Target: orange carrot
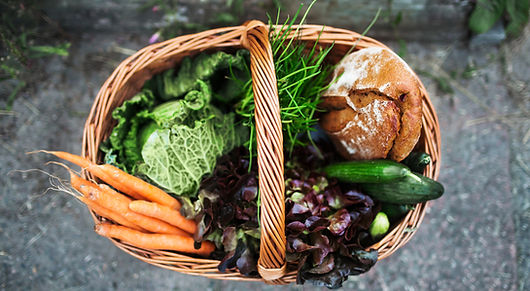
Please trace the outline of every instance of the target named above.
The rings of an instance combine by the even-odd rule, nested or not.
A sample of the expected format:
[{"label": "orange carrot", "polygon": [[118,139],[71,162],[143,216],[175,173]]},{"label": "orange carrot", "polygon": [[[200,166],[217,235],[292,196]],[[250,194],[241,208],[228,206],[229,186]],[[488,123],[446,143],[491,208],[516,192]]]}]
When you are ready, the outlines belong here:
[{"label": "orange carrot", "polygon": [[136,213],[127,208],[132,200],[122,195],[105,185],[101,185],[102,188],[98,189],[90,186],[86,187],[90,194],[89,198],[96,201],[103,206],[108,205],[110,207],[115,204],[116,211],[121,214],[127,219],[137,225],[153,233],[174,234],[190,236],[189,234],[182,230],[167,223],[160,220]]},{"label": "orange carrot", "polygon": [[129,209],[137,213],[159,219],[175,226],[193,235],[196,232],[197,228],[195,221],[187,219],[181,215],[179,211],[171,208],[167,206],[158,204],[159,203],[145,201],[141,200],[134,200],[129,205]]},{"label": "orange carrot", "polygon": [[143,229],[137,226],[131,222],[129,221],[119,214],[115,212],[101,206],[93,201],[86,198],[87,197],[80,196],[76,196],[77,200],[78,199],[86,205],[90,209],[94,211],[99,215],[106,218],[111,220],[114,221],[119,224],[139,231],[143,231]]},{"label": "orange carrot", "polygon": [[83,178],[82,178],[71,170],[69,170],[70,178],[70,183],[73,188],[79,191],[79,188],[83,185],[88,185],[92,186],[97,187],[97,184],[94,183]]},{"label": "orange carrot", "polygon": [[93,183],[83,179],[72,173],[71,178],[71,182],[72,186],[82,193],[87,198],[106,208],[118,213],[126,219],[144,229],[155,233],[174,234],[190,236],[189,234],[178,228],[160,220],[139,214],[128,209],[128,205],[133,200],[117,192],[106,185],[99,186]]},{"label": "orange carrot", "polygon": [[43,151],[80,166],[120,191],[136,199],[141,199],[144,197],[149,200],[176,209],[180,209],[181,205],[179,201],[159,188],[146,182],[141,179],[127,173],[111,165],[107,164],[97,165],[82,157],[65,152],[57,151]]},{"label": "orange carrot", "polygon": [[145,197],[148,200],[176,209],[180,209],[181,205],[179,201],[159,188],[151,184],[146,182],[141,179],[134,176],[126,173],[119,169],[111,165],[107,164],[103,164],[99,166],[115,180],[122,184],[126,185],[141,196]]},{"label": "orange carrot", "polygon": [[96,199],[114,199],[119,201],[119,213],[122,213],[125,218],[138,225],[154,233],[169,234],[175,234],[179,235],[190,236],[191,235],[180,228],[176,227],[156,218],[146,216],[130,210],[128,205],[134,201],[119,193],[105,184],[100,184],[99,187],[103,192],[105,194],[100,194]]},{"label": "orange carrot", "polygon": [[[140,227],[129,221],[124,217],[120,214],[104,207],[89,199],[83,196],[78,196],[74,196],[88,207],[99,215],[123,225],[140,231],[145,230]],[[74,172],[68,169],[71,179],[71,186],[80,191],[82,185],[96,185],[83,179],[75,174]]]},{"label": "orange carrot", "polygon": [[214,244],[209,241],[203,241],[199,249],[194,249],[194,241],[191,237],[187,236],[160,234],[146,234],[126,227],[104,223],[95,226],[95,232],[102,236],[119,239],[127,243],[138,247],[151,249],[170,250],[178,251],[188,253],[198,254],[204,256],[209,256],[215,249]]},{"label": "orange carrot", "polygon": [[81,167],[81,168],[85,169],[94,175],[117,189],[122,192],[136,199],[144,199],[143,197],[131,189],[127,185],[123,185],[113,180],[111,176],[107,173],[98,165],[83,157],[66,152],[58,151],[42,151],[57,156],[57,157],[70,162]]}]

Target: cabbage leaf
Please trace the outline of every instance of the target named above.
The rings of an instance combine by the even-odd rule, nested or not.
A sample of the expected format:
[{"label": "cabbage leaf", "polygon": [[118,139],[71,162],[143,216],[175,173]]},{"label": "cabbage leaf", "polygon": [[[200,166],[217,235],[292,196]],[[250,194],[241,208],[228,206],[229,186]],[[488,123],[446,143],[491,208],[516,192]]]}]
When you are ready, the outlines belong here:
[{"label": "cabbage leaf", "polygon": [[[200,182],[204,175],[211,173],[216,163],[217,158],[243,142],[245,133],[237,130],[234,124],[234,113],[224,114],[218,113],[207,119],[196,120],[193,126],[176,124],[169,128],[155,130],[144,144],[141,152],[144,163],[139,166],[138,171],[163,188],[172,193],[185,196],[195,196],[199,187]],[[216,110],[214,107],[204,109]]]},{"label": "cabbage leaf", "polygon": [[[115,109],[112,115],[117,122],[108,139],[100,148],[106,155],[104,160],[132,174],[143,174],[154,181],[166,181],[162,186],[175,194],[196,189],[195,182],[212,169],[212,156],[221,154],[237,145],[246,131],[235,125],[234,114],[223,114],[215,105],[224,106],[243,95],[238,82],[246,82],[249,74],[245,70],[249,52],[242,50],[233,55],[222,52],[210,54],[201,54],[193,58],[184,58],[177,69],[169,70],[155,76],[145,84],[141,92]],[[192,136],[193,146],[201,146],[209,152],[202,164],[194,165],[203,169],[203,173],[194,172],[187,174],[195,177],[188,183],[184,183],[182,187],[176,187],[174,182],[169,182],[169,175],[178,180],[184,179],[180,170],[167,173],[164,177],[160,174],[166,170],[156,170],[153,165],[154,159],[152,149],[161,146],[162,140],[154,138],[164,136],[171,141],[171,145],[166,152],[158,150],[157,151],[167,155],[170,148],[181,148],[181,145],[175,147],[174,142],[190,142],[182,137]],[[194,158],[185,155],[204,149],[181,149],[180,158],[192,163]],[[149,140],[155,141],[149,143],[147,149],[142,150]],[[211,151],[211,147],[217,147],[217,151]],[[215,134],[206,132],[215,129]],[[144,156],[149,157],[149,161],[144,161]],[[156,136],[150,139],[156,131]],[[172,175],[179,173],[176,178]],[[141,164],[142,171],[138,171]],[[243,139],[248,139],[248,135]]]},{"label": "cabbage leaf", "polygon": [[164,100],[181,97],[190,91],[198,89],[200,81],[205,81],[209,82],[215,92],[219,93],[221,101],[231,101],[236,97],[241,97],[242,90],[239,86],[235,86],[233,82],[225,82],[229,79],[233,80],[235,75],[236,77],[248,76],[240,82],[247,82],[249,74],[245,70],[247,66],[248,51],[244,50],[240,50],[234,55],[228,54],[224,52],[217,52],[211,55],[205,54],[201,54],[194,58],[186,58],[182,60],[177,75],[173,68],[157,76],[155,80],[160,98]]},{"label": "cabbage leaf", "polygon": [[107,153],[106,161],[112,153],[117,157],[112,159],[116,165],[128,172],[133,173],[137,163],[141,161],[141,157],[140,146],[138,140],[139,131],[144,124],[151,120],[148,109],[152,107],[155,103],[155,98],[150,90],[143,90],[132,98],[124,102],[120,107],[116,108],[112,114],[113,118],[117,120],[117,124],[112,131],[109,140],[111,148]]}]

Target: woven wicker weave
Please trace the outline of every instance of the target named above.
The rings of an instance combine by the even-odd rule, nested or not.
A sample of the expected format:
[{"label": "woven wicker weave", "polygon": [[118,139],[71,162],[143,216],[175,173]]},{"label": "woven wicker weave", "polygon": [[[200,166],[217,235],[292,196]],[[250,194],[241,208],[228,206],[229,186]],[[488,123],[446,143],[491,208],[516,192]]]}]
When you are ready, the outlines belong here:
[{"label": "woven wicker weave", "polygon": [[[98,149],[100,143],[108,137],[115,123],[111,116],[113,110],[140,91],[145,82],[154,75],[177,65],[184,57],[194,55],[203,51],[211,51],[222,50],[232,52],[243,47],[250,51],[252,76],[256,107],[256,121],[258,149],[259,187],[262,196],[260,256],[257,267],[262,278],[251,278],[242,276],[235,268],[222,274],[217,268],[219,261],[192,257],[174,252],[137,248],[114,239],[110,239],[117,247],[141,260],[157,266],[187,274],[219,279],[249,281],[264,281],[271,284],[286,284],[296,281],[296,265],[286,265],[285,258],[286,243],[285,234],[285,216],[282,135],[275,71],[269,40],[269,27],[258,21],[251,21],[241,26],[214,29],[190,35],[181,36],[164,42],[151,45],[142,49],[122,62],[104,83],[97,96],[85,125],[83,139],[83,155],[95,162],[100,162],[102,157]],[[328,61],[336,62],[354,46],[355,50],[370,47],[387,47],[377,41],[348,30],[316,25],[295,26],[289,37],[294,37],[312,44],[318,39],[319,46],[334,45]],[[418,79],[423,97],[423,128],[419,143],[420,149],[430,154],[432,158],[432,164],[427,167],[424,174],[433,179],[438,177],[440,166],[440,136],[437,117],[424,87]],[[387,257],[408,241],[414,233],[406,230],[418,228],[424,216],[427,203],[420,203],[402,221],[378,243],[370,247],[379,250],[379,260]],[[93,215],[95,220],[101,220],[98,216]]]}]

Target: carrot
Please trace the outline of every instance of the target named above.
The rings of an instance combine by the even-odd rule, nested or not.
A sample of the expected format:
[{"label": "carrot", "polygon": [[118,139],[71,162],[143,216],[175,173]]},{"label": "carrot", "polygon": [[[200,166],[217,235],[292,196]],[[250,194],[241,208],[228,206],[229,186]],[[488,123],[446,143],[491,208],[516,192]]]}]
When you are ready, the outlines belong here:
[{"label": "carrot", "polygon": [[147,234],[126,227],[104,223],[95,225],[95,230],[99,235],[112,238],[119,239],[129,244],[142,248],[165,250],[171,250],[189,253],[198,254],[202,256],[208,256],[216,249],[213,243],[209,241],[203,241],[199,249],[194,249],[194,241],[191,237],[186,236],[163,234]]},{"label": "carrot", "polygon": [[97,165],[82,157],[65,152],[57,151],[43,151],[80,166],[120,191],[125,193],[136,199],[144,199],[141,197],[144,197],[151,201],[176,209],[180,209],[181,205],[179,201],[159,188],[146,182],[141,179],[127,173],[111,165],[107,164]]},{"label": "carrot", "polygon": [[80,190],[81,186],[89,186],[98,187],[98,185],[87,180],[82,178],[73,172],[74,171],[69,170],[70,178],[70,183],[72,187],[80,192],[82,192]]},{"label": "carrot", "polygon": [[159,188],[151,184],[146,182],[141,179],[134,176],[126,173],[119,169],[111,165],[107,164],[100,165],[100,167],[114,179],[114,180],[126,185],[141,196],[145,197],[148,200],[179,210],[182,204],[176,199]]},{"label": "carrot", "polygon": [[118,213],[131,222],[148,231],[156,233],[175,234],[190,236],[189,234],[178,228],[160,220],[136,213],[128,209],[128,205],[133,200],[117,192],[106,185],[97,185],[81,178],[71,172],[71,182],[72,186],[82,193],[83,193],[85,197],[93,201],[101,206]]},{"label": "carrot", "polygon": [[42,151],[57,156],[57,157],[70,162],[81,167],[81,168],[85,169],[94,175],[117,189],[122,192],[136,199],[145,199],[143,197],[131,189],[127,185],[123,185],[113,180],[111,176],[107,173],[98,165],[83,157],[66,152],[58,151]]},{"label": "carrot", "polygon": [[[120,214],[111,210],[110,210],[83,196],[79,196],[75,195],[76,198],[82,202],[88,207],[99,215],[116,222],[119,224],[141,231],[143,231],[142,228],[129,221],[124,217]],[[67,168],[70,174],[71,180],[71,185],[76,189],[81,192],[80,190],[81,185],[89,185],[92,183],[83,179],[75,174],[74,172]]]},{"label": "carrot", "polygon": [[115,212],[101,206],[93,201],[86,198],[82,196],[76,196],[77,200],[78,199],[99,215],[106,218],[111,220],[119,224],[139,231],[143,231],[144,230],[126,219],[121,215]]},{"label": "carrot", "polygon": [[137,213],[159,219],[175,226],[193,235],[196,232],[197,228],[195,221],[187,219],[181,215],[179,211],[163,205],[154,202],[150,202],[141,200],[134,200],[129,205],[129,209]]}]

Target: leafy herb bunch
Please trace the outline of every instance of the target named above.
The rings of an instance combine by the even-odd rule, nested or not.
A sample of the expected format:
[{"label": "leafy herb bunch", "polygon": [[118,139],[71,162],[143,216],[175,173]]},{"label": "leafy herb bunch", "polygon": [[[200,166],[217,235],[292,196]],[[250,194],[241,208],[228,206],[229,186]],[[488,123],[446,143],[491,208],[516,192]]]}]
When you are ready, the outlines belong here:
[{"label": "leafy herb bunch", "polygon": [[[301,6],[291,21],[287,21],[276,31],[275,27],[280,27],[277,21],[274,26],[270,20],[270,40],[272,49],[277,80],[280,114],[284,136],[284,146],[290,155],[295,146],[303,146],[312,141],[310,134],[318,120],[315,116],[321,93],[327,88],[332,67],[324,63],[325,58],[331,50],[332,46],[325,48],[319,46],[317,41],[313,45],[299,41],[295,38],[288,38],[292,33],[296,34],[298,29],[293,26],[301,10]],[[236,106],[236,112],[243,118],[243,124],[250,128],[250,139],[247,145],[251,156],[255,154],[256,144],[256,134],[254,114],[255,107],[252,86],[252,80],[249,76],[248,81],[240,83],[246,93],[242,99]],[[303,23],[311,6],[307,10],[300,23]]]}]

